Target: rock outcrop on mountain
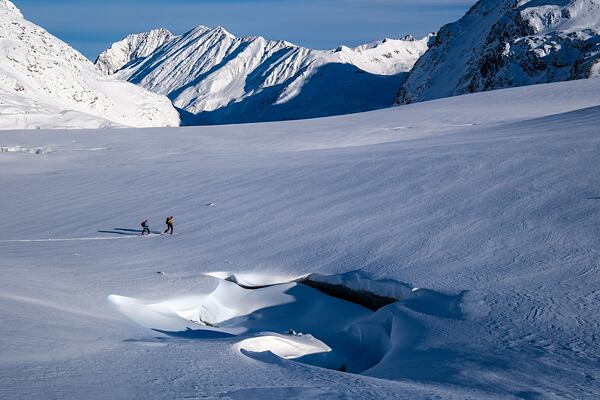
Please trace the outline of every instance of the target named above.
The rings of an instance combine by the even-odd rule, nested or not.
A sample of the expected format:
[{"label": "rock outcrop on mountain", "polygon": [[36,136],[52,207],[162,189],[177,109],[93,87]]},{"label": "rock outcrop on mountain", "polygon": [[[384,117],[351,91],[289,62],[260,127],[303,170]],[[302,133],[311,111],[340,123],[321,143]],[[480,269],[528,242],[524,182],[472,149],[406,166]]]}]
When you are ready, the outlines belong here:
[{"label": "rock outcrop on mountain", "polygon": [[40,27],[26,20],[14,4],[7,0],[0,0],[0,129],[67,128],[91,128],[117,126],[147,127],[154,126],[178,126],[180,117],[167,98],[131,84],[100,73],[94,65],[78,52]]},{"label": "rock outcrop on mountain", "polygon": [[185,123],[192,125],[270,121],[319,117],[371,110],[390,106],[394,101],[396,90],[419,57],[425,52],[430,36],[420,40],[408,37],[399,40],[387,39],[355,48],[342,46],[334,50],[313,50],[297,46],[285,41],[270,41],[258,36],[237,38],[221,27],[212,29],[200,26],[183,35],[173,38],[146,57],[131,61],[114,75],[157,93],[167,95],[179,110]]},{"label": "rock outcrop on mountain", "polygon": [[479,0],[460,21],[443,26],[429,49],[418,61],[399,91],[397,102],[403,104],[468,93],[511,87],[595,77],[600,76],[600,0]]}]

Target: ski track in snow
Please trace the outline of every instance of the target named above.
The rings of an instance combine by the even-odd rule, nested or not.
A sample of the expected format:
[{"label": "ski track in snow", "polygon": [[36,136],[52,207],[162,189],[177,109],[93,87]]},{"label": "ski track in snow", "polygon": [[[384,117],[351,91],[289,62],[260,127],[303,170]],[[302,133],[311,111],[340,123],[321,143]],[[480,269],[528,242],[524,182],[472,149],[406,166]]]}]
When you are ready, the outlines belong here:
[{"label": "ski track in snow", "polygon": [[[141,237],[141,235],[130,235],[132,236],[104,237],[99,237],[77,238],[60,238],[52,239],[54,238],[42,239],[16,239],[0,240],[0,243],[18,243],[41,242],[58,242],[81,241],[85,241],[108,240],[113,240],[133,238]],[[149,237],[156,236],[161,236],[159,235],[148,235]]]}]

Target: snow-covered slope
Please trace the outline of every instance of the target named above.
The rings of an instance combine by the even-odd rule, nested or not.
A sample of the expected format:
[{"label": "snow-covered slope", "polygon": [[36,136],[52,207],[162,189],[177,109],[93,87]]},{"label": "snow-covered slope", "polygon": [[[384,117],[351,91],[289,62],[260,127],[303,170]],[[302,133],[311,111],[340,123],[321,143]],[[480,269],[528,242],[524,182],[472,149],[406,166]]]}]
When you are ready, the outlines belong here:
[{"label": "snow-covered slope", "polygon": [[[260,399],[557,399],[594,400],[600,398],[599,335],[600,159],[600,80],[582,80],[472,94],[343,117],[235,126],[147,129],[127,129],[116,135],[98,131],[0,132],[0,207],[4,229],[0,230],[0,399],[162,399],[169,398]],[[399,299],[376,311],[330,297],[295,280],[314,272],[322,282]],[[140,237],[136,229],[141,218],[149,218],[152,231],[159,231],[167,215],[175,215],[175,235]],[[232,276],[242,285],[278,285],[250,291],[216,278]],[[357,374],[317,368],[314,364],[349,371]],[[289,328],[304,335],[287,334]]]},{"label": "snow-covered slope", "polygon": [[397,102],[402,104],[462,94],[503,88],[600,76],[600,2],[596,0],[563,0],[559,1],[541,0],[531,1],[503,0],[481,0],[459,21],[442,27],[431,47],[417,63],[400,90]]},{"label": "snow-covered slope", "polygon": [[176,107],[182,110],[185,122],[193,124],[231,123],[308,118],[363,111],[386,107],[393,103],[396,90],[421,54],[426,50],[429,37],[419,40],[409,37],[399,40],[388,39],[352,49],[344,46],[332,51],[318,51],[299,47],[284,41],[270,41],[260,37],[236,38],[221,27],[213,29],[200,26],[183,35],[172,39],[147,57],[130,63],[117,73],[118,77],[140,85],[154,92],[168,96]]},{"label": "snow-covered slope", "polygon": [[111,47],[100,54],[95,63],[101,71],[107,74],[112,74],[121,69],[130,62],[140,58],[148,56],[165,43],[173,39],[174,35],[166,29],[157,29],[148,32],[130,35],[118,42],[114,43]]},{"label": "snow-covered slope", "polygon": [[25,20],[17,8],[9,0],[0,0],[0,129],[64,128],[93,128],[115,126],[147,127],[154,126],[178,126],[179,116],[166,97],[155,94],[136,86],[101,74],[94,65],[73,49],[41,28]]}]

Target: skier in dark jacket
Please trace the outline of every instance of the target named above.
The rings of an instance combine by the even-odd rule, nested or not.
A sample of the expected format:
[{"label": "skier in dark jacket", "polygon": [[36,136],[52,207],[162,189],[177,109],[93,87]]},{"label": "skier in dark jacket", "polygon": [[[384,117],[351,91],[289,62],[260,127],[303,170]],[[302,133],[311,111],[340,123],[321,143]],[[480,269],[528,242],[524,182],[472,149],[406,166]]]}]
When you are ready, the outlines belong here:
[{"label": "skier in dark jacket", "polygon": [[164,234],[168,233],[173,234],[173,216],[169,216],[166,220],[167,229],[162,233]]},{"label": "skier in dark jacket", "polygon": [[145,220],[141,222],[142,232],[142,237],[147,231],[147,233],[149,236],[151,232],[150,231],[148,221],[146,218]]}]

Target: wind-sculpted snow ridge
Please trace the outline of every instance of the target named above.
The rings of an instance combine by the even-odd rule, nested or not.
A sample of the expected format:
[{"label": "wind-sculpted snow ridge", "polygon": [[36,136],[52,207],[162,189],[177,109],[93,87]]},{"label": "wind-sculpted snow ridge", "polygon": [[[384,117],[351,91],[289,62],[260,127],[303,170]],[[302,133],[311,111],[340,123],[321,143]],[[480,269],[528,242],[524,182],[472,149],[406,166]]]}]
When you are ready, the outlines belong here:
[{"label": "wind-sculpted snow ridge", "polygon": [[[237,38],[221,27],[213,29],[199,26],[179,37],[175,37],[147,57],[134,60],[116,73],[118,77],[140,85],[156,93],[167,95],[181,112],[185,123],[193,125],[266,121],[297,119],[343,114],[387,107],[393,104],[396,90],[419,57],[425,52],[431,35],[418,41],[409,36],[399,40],[387,39],[354,48],[342,46],[334,50],[320,51],[299,47],[285,41],[272,41],[259,37]],[[105,56],[101,56],[98,62],[100,68],[105,69],[103,65]],[[119,48],[126,44],[115,44]]]},{"label": "wind-sculpted snow ridge", "polygon": [[[397,358],[417,344],[425,329],[411,316],[414,312],[437,318],[450,318],[446,313],[450,308],[455,310],[454,318],[462,317],[458,305],[463,295],[448,295],[431,291],[421,295],[421,290],[391,279],[377,280],[358,270],[345,274],[329,276],[317,275],[297,278],[288,283],[280,282],[282,277],[258,273],[242,273],[239,277],[234,274],[212,273],[208,276],[227,276],[230,280],[219,280],[216,289],[210,294],[152,302],[112,295],[108,298],[122,312],[141,325],[172,336],[197,339],[241,337],[234,347],[253,358],[258,353],[271,352],[281,357],[327,368],[376,376],[378,370],[390,371]],[[398,296],[378,309],[369,310],[360,303],[365,293],[381,293]],[[321,291],[310,286],[310,281],[328,283],[349,289],[342,298],[335,296],[335,291]],[[253,289],[241,286],[235,282],[262,283]],[[355,293],[357,297],[347,296],[348,293]],[[267,286],[268,281],[276,282]]]},{"label": "wind-sculpted snow ridge", "polygon": [[448,318],[460,318],[459,304],[462,294],[450,296],[425,289],[413,287],[409,284],[392,279],[375,279],[360,269],[342,274],[335,275],[309,274],[293,277],[277,275],[268,275],[261,273],[242,273],[212,272],[205,275],[232,282],[243,288],[250,289],[257,289],[286,283],[297,282],[316,289],[326,294],[361,305],[374,311],[401,300],[408,307],[416,311],[420,310],[432,315]]},{"label": "wind-sculpted snow ridge", "polygon": [[140,58],[148,56],[165,43],[173,39],[174,35],[166,29],[157,29],[147,32],[130,35],[118,42],[114,43],[111,47],[100,54],[95,63],[98,68],[103,72],[107,74],[112,74],[121,69],[127,64]]},{"label": "wind-sculpted snow ridge", "polygon": [[529,1],[503,0],[481,0],[459,21],[443,26],[430,48],[417,63],[400,89],[397,102],[403,104],[475,92],[511,87],[595,77],[600,77],[600,4],[597,0]]},{"label": "wind-sculpted snow ridge", "polygon": [[24,19],[19,10],[9,0],[1,0],[0,8],[0,129],[67,128],[94,128],[123,126],[146,127],[179,126],[179,116],[166,97],[155,94],[134,85],[101,74],[94,65],[79,53],[41,28]]}]

